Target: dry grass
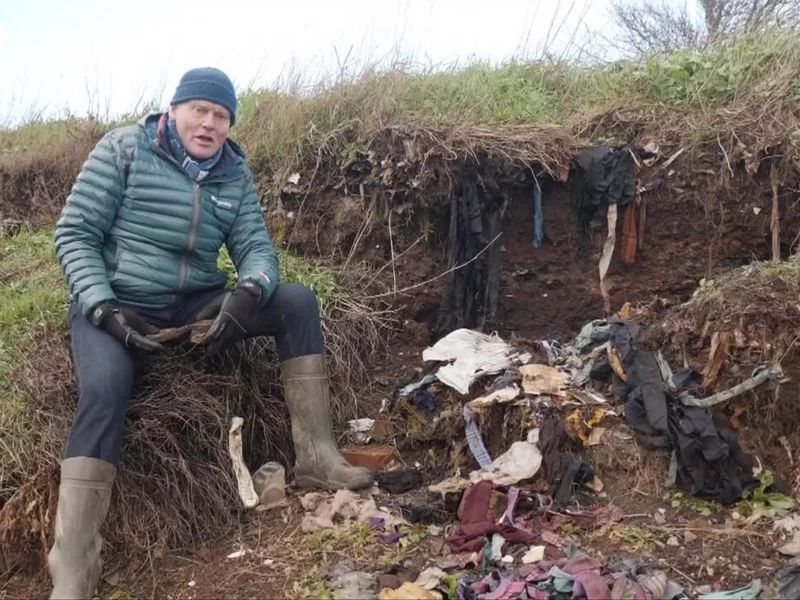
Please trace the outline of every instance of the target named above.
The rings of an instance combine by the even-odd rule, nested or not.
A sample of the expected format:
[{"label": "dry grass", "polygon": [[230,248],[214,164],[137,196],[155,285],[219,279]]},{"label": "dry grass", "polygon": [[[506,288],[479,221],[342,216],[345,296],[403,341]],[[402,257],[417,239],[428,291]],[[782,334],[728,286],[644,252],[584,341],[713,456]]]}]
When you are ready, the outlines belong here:
[{"label": "dry grass", "polygon": [[[696,291],[691,299],[667,315],[660,326],[650,332],[648,338],[657,343],[663,343],[677,351],[685,351],[692,357],[694,366],[701,370],[705,364],[713,335],[718,332],[731,334],[732,346],[729,355],[744,373],[748,370],[766,362],[781,362],[797,343],[800,332],[800,308],[797,303],[800,292],[800,269],[791,262],[783,263],[754,263],[729,272]],[[731,381],[723,379],[716,387],[723,387]]]},{"label": "dry grass", "polygon": [[634,506],[644,497],[659,499],[665,491],[670,456],[668,452],[660,451],[644,447],[634,439],[629,428],[614,423],[604,435],[602,443],[587,450],[587,457],[599,476],[610,487],[606,491],[611,495],[612,503],[627,507]]},{"label": "dry grass", "polygon": [[[792,261],[780,263],[755,263],[730,271],[697,291],[689,301],[667,312],[646,334],[646,342],[655,347],[663,347],[672,365],[681,365],[685,359],[694,370],[702,372],[709,360],[712,339],[715,333],[728,334],[730,346],[724,358],[718,379],[704,391],[708,394],[724,390],[749,378],[755,368],[768,363],[780,363],[786,378],[776,396],[767,384],[717,407],[715,411],[729,420],[730,425],[737,430],[742,447],[768,464],[788,467],[783,437],[793,449],[800,445],[797,424],[800,420],[800,385],[800,307],[797,300],[800,295],[800,269]],[[782,468],[777,470],[781,476],[785,475]]]},{"label": "dry grass", "polygon": [[[475,158],[494,152],[496,140],[479,134],[482,127],[489,128],[516,148],[523,136],[532,145],[543,132],[525,130],[526,125],[557,124],[565,137],[564,149],[568,154],[573,136],[583,141],[631,141],[642,133],[643,127],[616,131],[612,116],[627,112],[634,115],[659,142],[679,140],[704,153],[720,151],[715,142],[718,135],[730,157],[740,141],[750,153],[764,150],[777,141],[791,141],[799,86],[800,45],[793,34],[774,31],[727,41],[703,52],[679,51],[669,56],[609,64],[582,64],[548,60],[526,61],[511,60],[500,66],[478,63],[459,68],[427,70],[400,63],[381,69],[368,66],[331,82],[322,82],[310,88],[291,77],[272,90],[249,90],[243,97],[241,127],[237,134],[248,150],[255,171],[273,186],[283,186],[291,172],[306,175],[319,170],[320,159],[344,166],[355,153],[374,151],[381,160],[381,137],[399,124],[413,123],[415,131],[431,131],[438,139],[463,134]],[[525,158],[529,165],[539,161],[528,153]],[[552,173],[554,160],[543,161]]]},{"label": "dry grass", "polygon": [[106,126],[96,121],[79,119],[67,119],[60,121],[32,123],[22,128],[11,131],[0,131],[0,220],[7,218],[23,219],[34,227],[52,224],[60,212],[81,166],[94,145],[106,130]]},{"label": "dry grass", "polygon": [[[232,415],[246,418],[244,437],[247,463],[253,470],[268,460],[277,460],[291,467],[293,456],[287,412],[281,396],[277,355],[272,340],[258,339],[245,342],[219,358],[209,357],[204,349],[182,346],[145,362],[131,400],[123,456],[114,499],[105,532],[111,553],[157,552],[198,542],[236,522],[241,511],[227,451],[227,433]],[[0,472],[0,490],[4,504],[0,512],[1,570],[7,575],[20,568],[40,565],[51,539],[59,464],[77,396],[67,333],[61,320],[33,320],[8,341],[13,347],[4,349],[10,362],[4,380]],[[381,353],[392,314],[372,307],[344,289],[345,276],[303,266],[300,260],[292,258],[284,269],[293,281],[307,279],[322,295],[323,324],[334,394],[334,411],[337,427],[366,410],[364,399],[370,385],[369,368],[372,360]]]},{"label": "dry grass", "polygon": [[[680,51],[669,56],[608,64],[587,64],[548,60],[510,60],[501,66],[484,63],[433,69],[402,63],[345,70],[338,78],[309,85],[299,73],[290,74],[269,88],[247,90],[240,95],[241,112],[233,136],[244,145],[264,198],[271,208],[287,195],[283,191],[294,172],[301,175],[300,193],[305,199],[312,188],[315,194],[327,187],[343,191],[386,194],[410,193],[427,203],[436,203],[465,165],[477,166],[492,177],[510,170],[534,171],[560,180],[577,144],[653,140],[669,152],[685,147],[682,165],[710,164],[722,186],[729,185],[738,166],[756,170],[761,159],[786,162],[786,172],[798,170],[797,139],[794,132],[800,128],[797,106],[800,93],[800,43],[792,33],[769,31],[720,43],[702,52]],[[113,123],[73,120],[49,123],[33,123],[14,131],[0,131],[0,214],[45,221],[57,213],[78,167],[96,138]],[[401,167],[390,163],[404,141],[418,145],[418,162]],[[388,159],[391,173],[381,163]]]}]

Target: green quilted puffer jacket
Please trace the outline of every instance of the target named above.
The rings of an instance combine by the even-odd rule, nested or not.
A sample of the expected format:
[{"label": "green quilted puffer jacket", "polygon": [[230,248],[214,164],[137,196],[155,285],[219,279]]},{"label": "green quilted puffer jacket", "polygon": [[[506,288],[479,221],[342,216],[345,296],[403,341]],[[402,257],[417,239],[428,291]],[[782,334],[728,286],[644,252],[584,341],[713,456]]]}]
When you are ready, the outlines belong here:
[{"label": "green quilted puffer jacket", "polygon": [[[227,277],[216,266],[222,244],[226,245],[240,279],[252,279],[261,285],[266,300],[278,285],[279,273],[278,258],[266,228],[251,173],[242,160],[228,172],[197,183],[190,179],[174,158],[159,145],[157,136],[158,113],[146,117],[136,125],[113,130],[103,137],[88,157],[72,189],[57,225],[55,235],[56,252],[69,286],[71,296],[85,316],[100,302],[114,300],[140,308],[155,310],[172,306],[181,295],[224,286]],[[241,150],[228,140],[229,147],[243,158]]]}]

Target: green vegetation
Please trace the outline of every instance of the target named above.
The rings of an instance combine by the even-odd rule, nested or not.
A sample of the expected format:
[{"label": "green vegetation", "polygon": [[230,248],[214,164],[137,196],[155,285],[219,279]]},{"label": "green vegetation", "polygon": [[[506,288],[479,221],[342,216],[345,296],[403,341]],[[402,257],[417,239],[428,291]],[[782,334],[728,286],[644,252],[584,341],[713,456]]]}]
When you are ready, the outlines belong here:
[{"label": "green vegetation", "polygon": [[579,538],[582,533],[582,528],[574,521],[568,520],[563,523],[560,528],[560,532],[561,536],[570,539],[574,540]]},{"label": "green vegetation", "polygon": [[611,532],[611,538],[616,538],[622,541],[628,550],[636,554],[644,552],[652,552],[657,547],[663,547],[664,543],[657,539],[655,535],[651,532],[634,525],[616,525]]},{"label": "green vegetation", "polygon": [[54,252],[52,229],[37,231],[24,230],[11,238],[0,238],[0,399],[9,392],[8,374],[12,371],[19,350],[18,345],[26,334],[43,325],[66,329],[66,311],[68,296]]},{"label": "green vegetation", "polygon": [[665,494],[663,498],[665,501],[669,502],[672,508],[679,509],[686,508],[702,516],[709,516],[721,510],[722,506],[715,502],[701,499],[688,495],[683,492],[678,491]]},{"label": "green vegetation", "polygon": [[3,131],[0,137],[0,155],[7,157],[42,150],[50,146],[55,141],[66,140],[75,129],[86,127],[86,120],[75,118],[46,121],[33,121],[19,128]]},{"label": "green vegetation", "polygon": [[[331,590],[324,582],[323,572],[327,572],[345,555],[355,570],[361,565],[370,565],[373,570],[375,565],[384,568],[403,563],[413,555],[425,550],[430,537],[426,528],[421,525],[400,525],[398,529],[401,537],[397,544],[386,544],[380,541],[379,534],[365,522],[355,522],[335,528],[304,534],[297,548],[299,555],[313,557],[314,566],[304,574],[300,580],[294,582],[290,596],[297,599],[333,597]],[[458,581],[456,577],[447,577],[443,581],[454,594]]]},{"label": "green vegetation", "polygon": [[327,600],[333,598],[332,590],[322,581],[323,576],[317,572],[317,568],[312,568],[302,581],[294,581],[289,597],[299,600]]},{"label": "green vegetation", "polygon": [[795,505],[794,500],[774,490],[774,476],[770,470],[763,470],[759,475],[759,483],[756,487],[746,490],[742,495],[742,500],[739,506],[739,512],[744,516],[764,517],[771,518],[778,516],[785,516],[789,510],[793,509]]},{"label": "green vegetation", "polygon": [[244,143],[254,164],[269,164],[274,171],[293,167],[300,159],[322,147],[334,151],[335,140],[348,130],[350,140],[360,140],[366,148],[371,130],[392,123],[410,121],[421,126],[482,124],[552,123],[570,125],[588,113],[635,105],[705,107],[716,106],[748,98],[763,105],[765,98],[800,98],[800,43],[793,34],[770,32],[742,37],[702,52],[682,51],[666,57],[655,57],[639,62],[588,65],[563,62],[512,60],[499,66],[481,62],[445,70],[417,70],[401,64],[384,70],[369,68],[352,77],[327,85],[320,85],[310,95],[299,87],[276,90],[250,90],[243,94],[243,108],[236,136]]},{"label": "green vegetation", "polygon": [[380,542],[375,531],[365,522],[358,522],[352,524],[344,530],[325,530],[304,535],[303,549],[312,554],[319,560],[325,560],[345,553],[355,560],[370,560],[377,559],[382,564],[391,565],[402,561],[419,548],[430,536],[424,526],[416,525],[402,525],[397,529],[402,536],[398,544],[384,544]]},{"label": "green vegetation", "polygon": [[0,496],[6,496],[8,485],[15,485],[4,477],[14,472],[17,461],[28,452],[37,432],[33,430],[28,410],[29,404],[23,395],[14,387],[11,376],[22,358],[26,340],[30,340],[33,333],[46,326],[52,331],[66,331],[67,291],[55,258],[51,229],[36,231],[24,230],[11,238],[0,238],[0,433],[0,475]]},{"label": "green vegetation", "polygon": [[[317,296],[321,311],[324,313],[324,308],[334,301],[343,297],[344,291],[339,281],[339,274],[333,267],[313,263],[282,250],[278,250],[280,265],[280,277],[282,283],[301,283],[314,291]],[[218,261],[218,268],[227,274],[229,287],[235,285],[237,277],[233,263],[226,249],[222,248]]]},{"label": "green vegetation", "polygon": [[418,524],[410,524],[408,525],[400,525],[398,529],[402,536],[397,545],[385,545],[380,549],[381,553],[378,559],[380,564],[388,568],[392,565],[397,564],[402,564],[415,554],[426,547],[426,543],[430,538],[430,534],[425,526]]},{"label": "green vegetation", "polygon": [[[565,61],[512,59],[501,65],[482,62],[442,69],[421,68],[401,62],[383,67],[371,66],[310,86],[298,75],[291,75],[267,89],[247,89],[241,93],[239,116],[233,135],[247,150],[254,169],[287,174],[321,152],[345,155],[368,149],[372,131],[388,124],[410,122],[423,126],[482,125],[533,123],[554,123],[569,126],[593,112],[622,107],[667,107],[708,108],[746,100],[762,108],[768,100],[800,101],[800,41],[793,33],[773,31],[743,36],[701,52],[680,51],[668,56],[605,64],[579,64]],[[77,131],[89,132],[95,137],[112,126],[133,122],[139,115],[130,114],[113,122],[76,118],[47,122],[35,121],[15,130],[0,131],[0,166],[13,155],[35,149],[56,154],[69,147]]]}]

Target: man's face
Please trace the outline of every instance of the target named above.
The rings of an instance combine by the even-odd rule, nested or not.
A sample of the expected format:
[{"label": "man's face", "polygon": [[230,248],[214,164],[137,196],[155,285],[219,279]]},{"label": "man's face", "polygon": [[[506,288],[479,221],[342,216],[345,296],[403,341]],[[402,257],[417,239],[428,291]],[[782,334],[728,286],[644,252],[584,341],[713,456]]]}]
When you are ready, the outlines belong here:
[{"label": "man's face", "polygon": [[230,116],[227,108],[221,105],[203,100],[191,100],[171,107],[169,111],[170,117],[175,119],[178,134],[188,154],[199,160],[205,160],[213,156],[223,145],[230,129]]}]

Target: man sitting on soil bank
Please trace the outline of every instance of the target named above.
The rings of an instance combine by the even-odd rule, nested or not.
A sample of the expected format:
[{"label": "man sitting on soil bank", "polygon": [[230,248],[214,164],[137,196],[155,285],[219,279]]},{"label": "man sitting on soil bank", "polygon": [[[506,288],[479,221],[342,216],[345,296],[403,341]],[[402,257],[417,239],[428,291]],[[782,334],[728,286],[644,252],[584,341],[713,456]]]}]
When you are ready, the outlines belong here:
[{"label": "man sitting on soil bank", "polygon": [[[145,336],[164,328],[215,318],[207,337],[214,353],[250,336],[275,336],[296,454],[295,482],[302,487],[359,489],[373,484],[371,471],[349,465],[339,453],[332,431],[328,384],[318,306],[313,292],[298,284],[279,284],[278,258],[264,222],[252,176],[237,145],[227,138],[236,116],[237,101],[231,80],[218,69],[198,68],[183,74],[167,113],[149,115],[136,125],[111,131],[95,147],[78,176],[56,228],[55,245],[71,294],[70,318],[72,353],[79,384],[79,398],[62,465],[54,544],[48,559],[54,585],[53,598],[91,598],[100,574],[100,528],[107,512],[123,439],[128,402],[134,381],[136,352],[156,352],[162,347]],[[226,275],[217,269],[217,258],[224,243],[238,272],[238,282],[232,290],[225,290]]]}]

